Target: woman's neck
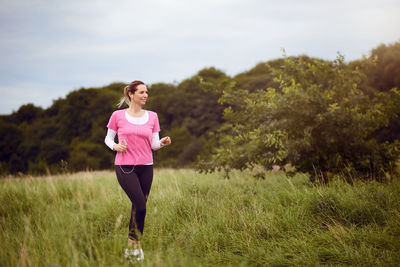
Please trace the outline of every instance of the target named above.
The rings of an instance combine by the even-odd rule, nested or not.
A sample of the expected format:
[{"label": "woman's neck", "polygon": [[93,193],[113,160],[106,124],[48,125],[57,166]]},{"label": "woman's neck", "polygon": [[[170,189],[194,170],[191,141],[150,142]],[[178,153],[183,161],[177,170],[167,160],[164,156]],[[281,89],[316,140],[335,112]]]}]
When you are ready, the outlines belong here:
[{"label": "woman's neck", "polygon": [[142,109],[140,105],[132,104],[132,102],[128,109],[128,113],[134,116],[134,117],[138,117],[142,116],[144,111]]}]

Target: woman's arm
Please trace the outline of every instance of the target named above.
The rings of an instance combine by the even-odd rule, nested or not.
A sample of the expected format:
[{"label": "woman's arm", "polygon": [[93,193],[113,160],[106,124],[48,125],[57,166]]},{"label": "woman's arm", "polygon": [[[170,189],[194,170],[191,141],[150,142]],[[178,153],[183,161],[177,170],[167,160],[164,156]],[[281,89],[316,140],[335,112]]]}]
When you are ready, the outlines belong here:
[{"label": "woman's arm", "polygon": [[112,130],[113,129],[108,128],[107,134],[105,138],[105,144],[112,150],[114,150],[114,146],[116,143],[114,142],[116,134],[116,131]]},{"label": "woman's arm", "polygon": [[105,142],[108,147],[113,150],[116,151],[123,153],[126,151],[127,147],[127,145],[125,141],[123,140],[118,144],[117,145],[114,141],[116,135],[116,131],[112,130],[113,129],[108,128],[107,134],[105,138]]},{"label": "woman's arm", "polygon": [[155,151],[163,147],[164,146],[171,144],[171,140],[168,136],[163,138],[160,140],[159,136],[159,132],[154,132],[152,135],[152,139],[151,148]]},{"label": "woman's arm", "polygon": [[159,132],[155,132],[152,134],[151,149],[155,151],[161,148],[162,146],[162,145],[159,138]]}]

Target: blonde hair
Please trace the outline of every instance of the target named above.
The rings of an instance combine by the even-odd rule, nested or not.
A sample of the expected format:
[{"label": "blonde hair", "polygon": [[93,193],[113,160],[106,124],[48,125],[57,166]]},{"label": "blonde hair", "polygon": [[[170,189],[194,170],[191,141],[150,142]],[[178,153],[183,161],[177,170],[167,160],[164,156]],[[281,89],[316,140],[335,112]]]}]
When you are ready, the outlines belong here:
[{"label": "blonde hair", "polygon": [[124,95],[120,100],[117,105],[120,109],[125,103],[128,107],[130,104],[130,100],[128,92],[129,94],[129,92],[133,93],[137,90],[137,86],[142,84],[144,85],[143,81],[135,80],[125,87],[124,88],[123,93],[124,91]]}]

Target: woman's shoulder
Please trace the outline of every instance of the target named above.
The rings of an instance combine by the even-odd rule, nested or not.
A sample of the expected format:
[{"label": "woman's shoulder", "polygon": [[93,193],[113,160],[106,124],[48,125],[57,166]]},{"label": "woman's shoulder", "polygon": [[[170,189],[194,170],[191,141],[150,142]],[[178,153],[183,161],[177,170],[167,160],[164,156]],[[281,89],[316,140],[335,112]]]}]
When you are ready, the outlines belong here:
[{"label": "woman's shoulder", "polygon": [[118,109],[120,110],[115,110],[112,114],[112,116],[119,116],[123,114],[124,114],[125,110],[126,109]]},{"label": "woman's shoulder", "polygon": [[111,115],[109,120],[112,121],[118,121],[122,119],[124,114],[124,110],[123,109],[121,110],[115,110]]},{"label": "woman's shoulder", "polygon": [[157,113],[153,111],[147,110],[146,111],[148,112],[149,116],[153,117],[157,117]]}]

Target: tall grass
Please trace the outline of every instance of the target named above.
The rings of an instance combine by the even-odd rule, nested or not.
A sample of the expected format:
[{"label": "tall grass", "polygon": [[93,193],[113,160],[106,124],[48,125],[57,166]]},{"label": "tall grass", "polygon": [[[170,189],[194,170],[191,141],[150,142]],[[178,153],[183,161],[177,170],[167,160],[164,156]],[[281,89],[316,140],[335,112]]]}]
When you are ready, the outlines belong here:
[{"label": "tall grass", "polygon": [[[352,185],[337,179],[324,187],[310,184],[305,176],[299,175],[289,179],[281,174],[271,174],[264,181],[248,177],[245,173],[235,173],[228,181],[217,173],[211,175],[199,174],[190,170],[156,170],[152,190],[149,197],[145,229],[142,243],[145,253],[145,260],[137,265],[148,266],[315,266],[321,265],[398,266],[400,259],[400,182],[396,180],[385,184],[373,182],[356,182]],[[114,172],[84,172],[71,175],[0,180],[0,266],[115,266],[128,265],[122,255],[127,243],[127,227],[130,210],[130,201],[118,184]]]}]

